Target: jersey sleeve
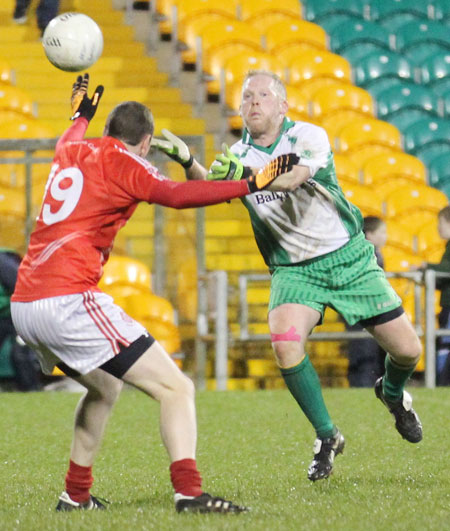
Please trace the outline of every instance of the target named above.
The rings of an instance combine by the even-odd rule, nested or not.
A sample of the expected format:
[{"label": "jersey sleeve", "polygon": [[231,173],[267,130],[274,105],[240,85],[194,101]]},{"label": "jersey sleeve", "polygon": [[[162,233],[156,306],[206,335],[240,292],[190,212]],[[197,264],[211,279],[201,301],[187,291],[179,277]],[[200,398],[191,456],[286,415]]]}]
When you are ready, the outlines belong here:
[{"label": "jersey sleeve", "polygon": [[57,154],[62,148],[66,142],[82,140],[87,129],[89,123],[86,118],[80,117],[74,121],[72,125],[67,129],[59,139],[56,145],[55,154]]},{"label": "jersey sleeve", "polygon": [[310,177],[314,177],[319,170],[328,166],[331,154],[331,148],[327,134],[323,128],[309,124],[304,124],[300,129],[295,147],[295,152],[300,158],[299,165],[306,166],[310,169]]},{"label": "jersey sleeve", "polygon": [[178,209],[205,206],[222,202],[232,198],[241,197],[249,193],[247,181],[228,181],[224,182],[198,181],[175,182],[162,175],[158,169],[145,160],[124,149],[118,148],[108,157],[106,170],[111,176],[109,180],[112,193],[119,203],[128,204],[133,201],[137,202],[144,201]]}]

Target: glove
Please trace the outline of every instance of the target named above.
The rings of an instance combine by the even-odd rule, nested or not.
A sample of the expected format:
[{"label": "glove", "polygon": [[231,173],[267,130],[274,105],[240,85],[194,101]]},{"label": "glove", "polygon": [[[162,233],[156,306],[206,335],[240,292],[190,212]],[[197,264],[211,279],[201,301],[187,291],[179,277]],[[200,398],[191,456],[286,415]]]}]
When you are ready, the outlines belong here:
[{"label": "glove", "polygon": [[251,175],[248,179],[248,184],[250,192],[252,192],[264,189],[270,185],[278,176],[291,171],[293,167],[299,163],[300,157],[293,153],[281,155],[271,161],[258,171],[256,175]]},{"label": "glove", "polygon": [[240,160],[234,155],[226,144],[222,144],[222,149],[223,153],[216,156],[215,162],[212,165],[207,175],[207,180],[239,180],[248,178],[252,173],[251,168],[244,166]]},{"label": "glove", "polygon": [[152,146],[165,153],[171,158],[180,164],[186,169],[188,169],[192,166],[194,159],[190,152],[186,143],[166,129],[162,129],[162,133],[166,140],[159,139],[153,137],[151,141]]},{"label": "glove", "polygon": [[102,85],[97,86],[93,95],[90,99],[87,94],[89,81],[89,74],[85,73],[83,77],[81,75],[77,77],[77,81],[73,84],[71,100],[72,113],[71,120],[74,120],[80,117],[85,117],[89,122],[94,116],[99,102],[104,90]]}]

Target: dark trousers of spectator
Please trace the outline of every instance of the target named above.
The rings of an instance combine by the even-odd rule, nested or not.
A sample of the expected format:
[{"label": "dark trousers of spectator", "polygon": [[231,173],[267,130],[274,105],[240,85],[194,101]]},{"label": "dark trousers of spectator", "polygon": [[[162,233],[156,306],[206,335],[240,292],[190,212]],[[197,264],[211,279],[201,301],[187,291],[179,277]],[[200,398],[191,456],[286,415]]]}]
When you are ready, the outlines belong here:
[{"label": "dark trousers of spectator", "polygon": [[17,341],[17,335],[11,319],[9,318],[2,318],[0,321],[0,348],[7,338],[12,338],[12,345],[10,354],[11,364],[15,373],[15,383],[18,391],[34,391],[41,390],[43,386],[42,383],[41,374],[39,363],[35,354],[28,346]]},{"label": "dark trousers of spectator", "polygon": [[[59,0],[40,0],[36,13],[38,27],[43,31],[51,20],[58,14],[59,6]],[[18,18],[25,15],[31,3],[31,0],[16,0],[16,5],[14,13],[14,18]]]},{"label": "dark trousers of spectator", "polygon": [[[450,386],[450,336],[442,336],[437,339],[437,347],[436,352],[437,356],[436,373],[436,383],[440,386]],[[438,317],[439,327],[441,328],[450,330],[450,307],[443,307]]]},{"label": "dark trousers of spectator", "polygon": [[[372,387],[377,379],[385,373],[384,364],[385,353],[373,338],[369,338],[351,339],[348,344],[348,357],[349,361],[348,372],[348,379],[350,387]],[[348,331],[360,331],[364,330],[361,325],[356,324],[351,326],[347,325],[346,327]]]}]

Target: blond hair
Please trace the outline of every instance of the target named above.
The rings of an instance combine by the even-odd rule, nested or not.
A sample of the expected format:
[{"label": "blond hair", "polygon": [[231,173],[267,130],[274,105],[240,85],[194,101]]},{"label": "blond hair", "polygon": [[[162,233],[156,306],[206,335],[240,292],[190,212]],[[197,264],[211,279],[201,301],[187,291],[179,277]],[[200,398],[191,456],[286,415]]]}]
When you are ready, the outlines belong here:
[{"label": "blond hair", "polygon": [[243,82],[242,87],[244,88],[249,79],[259,75],[263,75],[269,77],[273,80],[273,89],[276,95],[282,100],[287,100],[287,95],[285,86],[283,82],[279,76],[273,72],[261,69],[256,69],[254,70],[249,70],[246,75]]}]

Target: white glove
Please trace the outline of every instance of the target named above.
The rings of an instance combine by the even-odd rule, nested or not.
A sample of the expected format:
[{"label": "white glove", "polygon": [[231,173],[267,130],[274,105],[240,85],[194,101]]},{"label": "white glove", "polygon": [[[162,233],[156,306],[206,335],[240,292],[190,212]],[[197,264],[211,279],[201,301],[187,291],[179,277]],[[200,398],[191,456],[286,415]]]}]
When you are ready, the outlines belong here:
[{"label": "white glove", "polygon": [[190,152],[188,147],[185,142],[166,129],[162,129],[162,133],[166,140],[153,137],[150,145],[165,153],[171,158],[180,164],[186,169],[188,169],[192,166],[194,159]]}]

